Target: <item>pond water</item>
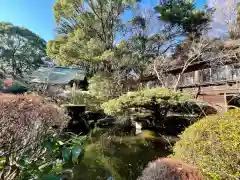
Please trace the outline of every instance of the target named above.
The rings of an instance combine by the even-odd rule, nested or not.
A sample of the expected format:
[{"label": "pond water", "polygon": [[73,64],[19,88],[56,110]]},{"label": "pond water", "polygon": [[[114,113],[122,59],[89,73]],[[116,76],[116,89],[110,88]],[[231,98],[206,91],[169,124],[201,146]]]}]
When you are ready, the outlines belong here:
[{"label": "pond water", "polygon": [[115,180],[136,180],[148,163],[148,162],[156,159],[160,157],[164,157],[168,156],[171,152],[168,147],[169,145],[162,138],[153,136],[153,133],[149,132],[144,132],[139,135],[135,136],[134,134],[120,135],[115,133],[103,133],[104,129],[100,132],[96,133],[90,141],[92,141],[87,145],[84,158],[82,162],[75,169],[75,179],[92,180],[100,179],[98,180],[107,180],[109,176],[113,176]]}]

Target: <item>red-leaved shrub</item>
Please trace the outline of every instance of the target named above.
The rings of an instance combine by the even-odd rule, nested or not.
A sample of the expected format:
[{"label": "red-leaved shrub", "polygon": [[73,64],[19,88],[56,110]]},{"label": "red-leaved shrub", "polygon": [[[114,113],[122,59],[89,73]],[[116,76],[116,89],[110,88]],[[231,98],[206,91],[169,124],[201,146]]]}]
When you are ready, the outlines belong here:
[{"label": "red-leaved shrub", "polygon": [[62,129],[68,122],[68,118],[61,109],[54,105],[49,103],[45,102],[43,98],[37,96],[31,95],[20,95],[4,94],[0,94],[0,148],[1,154],[10,154],[14,152],[15,154],[20,155],[36,148],[46,135],[51,135]]},{"label": "red-leaved shrub", "polygon": [[179,160],[171,158],[162,158],[160,159],[159,159],[149,163],[142,173],[142,176],[137,179],[139,180],[203,180],[203,178],[201,174],[195,169]]}]

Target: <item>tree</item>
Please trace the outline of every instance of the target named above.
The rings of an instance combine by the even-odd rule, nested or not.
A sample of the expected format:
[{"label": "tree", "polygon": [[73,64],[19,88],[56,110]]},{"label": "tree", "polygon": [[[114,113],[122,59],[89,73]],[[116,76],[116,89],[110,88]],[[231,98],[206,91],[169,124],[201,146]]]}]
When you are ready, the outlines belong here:
[{"label": "tree", "polygon": [[[180,73],[178,73],[174,87],[175,90],[177,90],[181,78],[188,68],[190,66],[200,61],[204,61],[203,60],[204,53],[209,53],[206,51],[210,51],[210,49],[213,49],[211,45],[213,44],[213,41],[207,39],[203,37],[201,37],[201,39],[199,41],[195,39],[194,39],[191,41],[184,42],[185,46],[184,51],[187,53],[183,53],[183,51],[180,56],[177,57],[180,58],[181,63],[176,65],[181,67],[181,69]],[[211,57],[210,59],[209,57],[209,62],[212,61]]]},{"label": "tree", "polygon": [[119,58],[118,56],[119,61],[118,65],[122,70],[124,74],[124,76],[126,76],[132,71],[137,74],[141,78],[145,69],[153,56],[154,56],[153,52],[150,46],[150,42],[149,37],[151,31],[149,31],[151,23],[151,19],[153,15],[152,11],[148,11],[148,14],[142,13],[142,11],[138,10],[137,9],[136,15],[134,15],[130,22],[127,26],[129,37],[130,35],[129,39],[125,40],[121,40],[118,46],[118,50],[121,52]]},{"label": "tree", "polygon": [[172,109],[173,107],[184,103],[190,99],[189,95],[173,91],[168,89],[162,88],[156,88],[152,89],[147,89],[139,91],[133,92],[128,93],[123,95],[116,99],[110,100],[102,104],[102,108],[103,108],[105,113],[109,115],[114,115],[129,114],[135,116],[136,114],[139,118],[142,115],[146,116],[149,115],[153,117],[152,122],[150,118],[145,118],[149,121],[149,124],[153,125],[157,124],[161,125],[165,121],[168,114]]},{"label": "tree", "polygon": [[221,32],[221,35],[226,35],[227,31],[229,36],[232,39],[236,39],[239,30],[238,30],[236,26],[238,23],[238,9],[236,8],[239,1],[231,0],[220,0],[222,1],[216,0],[212,0],[208,1],[209,5],[215,9],[214,15],[213,13],[214,20],[212,24],[213,32],[214,33],[216,34],[217,30]]},{"label": "tree", "polygon": [[233,12],[232,16],[235,16],[231,18],[231,21],[234,17],[234,22],[229,23],[229,28],[228,30],[230,39],[234,39],[235,40],[240,38],[240,32],[239,34],[240,26],[240,4],[238,3],[239,4],[235,4],[234,3],[235,7],[230,6],[229,9],[230,12],[232,10]]},{"label": "tree", "polygon": [[147,75],[152,74],[152,68],[150,68],[156,58],[160,56],[164,56],[170,49],[176,46],[180,42],[175,38],[180,36],[179,32],[172,26],[168,25],[164,22],[159,22],[153,9],[146,9],[137,9],[133,17],[128,25],[129,33],[130,38],[124,41],[120,41],[118,48],[120,48],[122,52],[122,56],[119,57],[120,67],[124,70],[125,74],[126,74],[132,71],[137,75],[140,80]]},{"label": "tree", "polygon": [[40,66],[43,62],[42,58],[46,56],[45,51],[46,46],[46,42],[37,35],[25,28],[19,27],[9,23],[2,22],[0,25],[0,65],[1,63],[0,69],[4,71],[5,73],[10,74],[16,76],[21,76],[25,74],[30,72]]},{"label": "tree", "polygon": [[[160,65],[162,69],[166,70],[167,66],[165,65],[171,63],[164,60],[171,60],[166,58],[165,59],[165,54],[178,46],[181,41],[178,39],[182,39],[185,35],[192,38],[187,41],[196,41],[207,27],[210,20],[211,13],[210,9],[199,11],[195,11],[195,6],[192,2],[178,1],[162,1],[155,9],[158,15],[160,12],[160,17],[157,18],[161,20],[157,22],[152,20],[156,18],[156,14],[150,10],[144,13],[143,9],[137,10],[136,13],[132,19],[130,27],[131,35],[129,39],[125,41],[124,46],[125,53],[123,57],[129,61],[123,60],[125,62],[124,67],[126,72],[134,71],[138,76],[140,80],[146,75],[153,74],[151,73],[155,71],[163,87],[164,83],[162,78],[163,72],[158,72],[159,68],[155,67]],[[179,12],[178,8],[181,8],[184,12],[187,11],[186,14]],[[158,31],[154,26],[158,26]],[[173,17],[176,20],[172,20]],[[175,15],[178,16],[176,19]]]},{"label": "tree", "polygon": [[[49,56],[55,59],[60,64],[76,64],[78,65],[83,63],[92,65],[101,63],[105,60],[106,61],[112,56],[112,51],[114,48],[114,42],[118,33],[122,31],[122,24],[120,16],[123,12],[131,7],[136,1],[110,0],[96,0],[98,1],[90,0],[86,1],[78,0],[71,0],[63,1],[57,0],[54,6],[55,19],[57,24],[58,33],[59,35],[57,39],[48,43],[47,51]],[[106,62],[102,64],[105,65],[110,62]]]},{"label": "tree", "polygon": [[194,37],[199,37],[205,29],[206,31],[207,29],[212,16],[213,10],[214,9],[205,7],[205,9],[201,10],[196,10],[195,5],[196,4],[191,1],[181,0],[161,0],[159,5],[155,7],[156,12],[158,12],[160,16],[159,15],[159,19],[173,26],[181,28],[181,32],[183,36]]},{"label": "tree", "polygon": [[89,93],[93,96],[97,98],[100,102],[103,102],[120,96],[122,92],[123,88],[120,83],[109,74],[105,73],[97,73],[99,74],[95,74],[89,81]]},{"label": "tree", "polygon": [[[88,75],[92,76],[99,71],[106,71],[117,74],[119,79],[126,78],[130,72],[135,72],[140,78],[144,76],[148,67],[156,57],[163,55],[179,43],[179,37],[188,36],[195,34],[200,35],[207,25],[210,19],[210,10],[195,11],[195,6],[193,3],[182,1],[161,2],[159,6],[155,8],[157,13],[161,15],[160,20],[155,22],[159,24],[159,30],[155,31],[151,31],[152,24],[148,21],[156,15],[154,9],[146,16],[140,8],[135,9],[132,7],[140,1],[120,1],[122,0],[113,1],[99,0],[95,1],[91,0],[87,1],[73,0],[62,1],[58,0],[55,4],[54,9],[58,32],[56,40],[49,41],[47,48],[47,53],[51,58],[56,60],[59,65],[74,65],[87,67]],[[124,23],[121,15],[128,10],[134,11],[131,23]],[[124,40],[119,37],[126,33],[127,39]],[[176,16],[174,14],[178,14],[177,21],[173,21],[171,18]],[[117,46],[114,42],[120,39],[121,41]],[[177,8],[180,8],[185,13],[181,14]]]}]

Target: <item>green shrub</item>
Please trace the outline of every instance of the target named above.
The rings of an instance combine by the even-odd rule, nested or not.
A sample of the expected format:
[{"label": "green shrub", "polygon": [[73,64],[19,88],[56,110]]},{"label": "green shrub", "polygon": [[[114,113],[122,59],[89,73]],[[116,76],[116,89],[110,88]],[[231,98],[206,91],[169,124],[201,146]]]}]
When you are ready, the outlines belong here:
[{"label": "green shrub", "polygon": [[120,96],[122,92],[122,88],[121,84],[116,81],[112,76],[105,73],[99,73],[95,75],[90,79],[89,80],[89,84],[88,91],[77,90],[77,89],[72,88],[72,92],[67,95],[68,102],[72,104],[82,104],[86,105],[86,110],[93,111],[97,111],[101,110],[101,104],[106,101],[114,98]]},{"label": "green shrub", "polygon": [[87,111],[91,111],[95,112],[100,110],[101,109],[100,104],[101,106],[102,101],[96,98],[95,96],[91,95],[89,91],[73,90],[72,89],[72,93],[67,96],[70,104],[79,105],[85,105]]},{"label": "green shrub", "polygon": [[114,78],[113,75],[110,75],[106,73],[99,73],[95,75],[89,80],[89,93],[93,96],[102,101],[104,101],[115,98],[121,95],[122,91],[122,87],[120,83],[121,82],[118,82],[117,78]]},{"label": "green shrub", "polygon": [[232,179],[234,180],[240,178],[240,113],[240,109],[235,109],[226,113],[221,116],[210,116],[202,119],[185,130],[180,137],[180,141],[177,142],[174,148],[174,152],[173,156],[180,159],[189,164],[197,167],[205,173],[206,178],[219,180]]},{"label": "green shrub", "polygon": [[131,114],[135,116],[141,117],[142,115],[144,116],[148,114],[153,117],[153,121],[151,122],[161,122],[165,120],[169,112],[175,107],[184,103],[190,99],[190,96],[187,94],[177,92],[169,89],[161,88],[155,88],[151,89],[145,89],[140,91],[132,92],[127,92],[129,93],[123,95],[116,99],[110,100],[109,101],[102,104],[102,108],[103,108],[105,113],[109,115],[114,115]]},{"label": "green shrub", "polygon": [[55,179],[53,180],[70,179],[74,176],[73,168],[81,162],[84,156],[84,150],[86,143],[86,136],[80,136],[72,134],[64,134],[65,136],[64,138],[59,136],[49,136],[44,139],[41,144],[43,148],[43,152],[40,157],[36,159],[32,159],[32,157],[27,155],[21,160],[21,165],[20,170],[21,172],[18,178],[19,180],[24,179],[22,180],[29,179]]}]

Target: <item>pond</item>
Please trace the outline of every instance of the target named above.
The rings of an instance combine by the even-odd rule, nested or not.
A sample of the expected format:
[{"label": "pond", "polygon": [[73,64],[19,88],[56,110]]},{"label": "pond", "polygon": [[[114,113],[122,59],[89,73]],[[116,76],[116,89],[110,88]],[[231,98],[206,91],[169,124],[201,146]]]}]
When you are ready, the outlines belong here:
[{"label": "pond", "polygon": [[136,136],[132,133],[119,135],[114,129],[111,133],[108,129],[97,129],[92,135],[86,148],[85,154],[82,163],[78,165],[75,169],[75,179],[94,180],[98,179],[101,180],[107,180],[109,176],[113,176],[115,180],[136,180],[148,163],[148,162],[156,159],[160,157],[166,157],[171,153],[168,142],[161,137],[156,137],[152,135],[155,134],[149,131],[144,132]]},{"label": "pond", "polygon": [[[74,179],[93,180],[107,180],[109,176],[113,176],[115,180],[136,180],[146,166],[149,162],[156,159],[160,157],[165,157],[171,154],[171,145],[177,140],[175,136],[170,137],[166,137],[159,135],[159,133],[152,131],[146,130],[135,136],[135,129],[129,128],[129,125],[112,124],[101,127],[96,127],[88,133],[88,137],[87,142],[85,146],[85,151],[82,162],[74,168]],[[69,105],[64,107],[68,109],[69,115],[72,116],[72,122],[76,121],[80,122],[81,117],[79,113],[81,107],[81,112],[84,112],[84,108],[80,105],[76,106]],[[79,131],[82,127],[82,125],[78,126],[74,125]],[[73,130],[72,128],[69,129]]]}]

